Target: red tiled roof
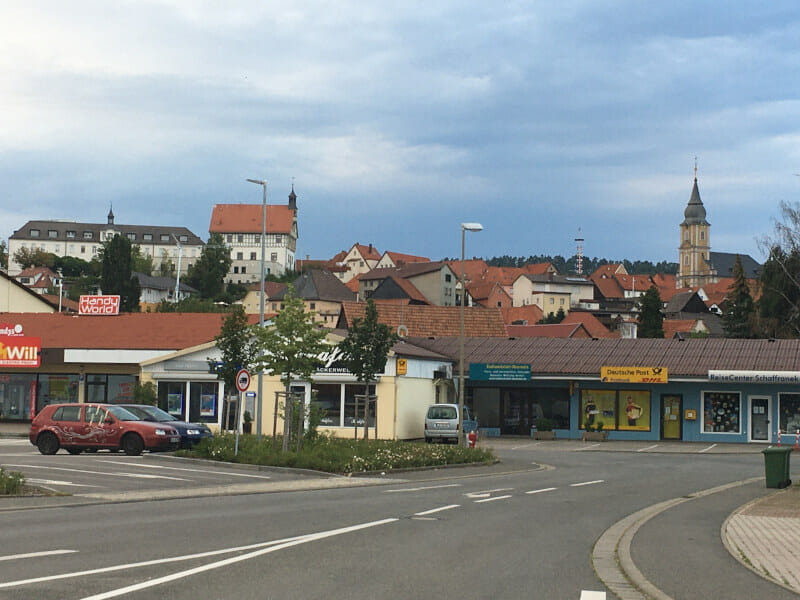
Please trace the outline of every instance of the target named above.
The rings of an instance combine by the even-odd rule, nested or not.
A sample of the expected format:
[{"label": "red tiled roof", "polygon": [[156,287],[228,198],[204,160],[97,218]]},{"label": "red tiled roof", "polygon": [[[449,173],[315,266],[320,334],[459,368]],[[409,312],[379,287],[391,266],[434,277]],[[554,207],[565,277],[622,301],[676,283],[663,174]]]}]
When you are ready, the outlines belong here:
[{"label": "red tiled roof", "polygon": [[[220,313],[127,313],[114,316],[82,316],[53,313],[4,313],[0,318],[3,322],[23,325],[23,335],[41,338],[43,348],[159,350],[178,350],[212,341],[220,332],[225,315]],[[248,315],[249,322],[258,323],[259,315]]]},{"label": "red tiled roof", "polygon": [[373,260],[378,260],[382,257],[375,247],[371,245],[364,245],[357,243],[353,246],[358,249],[364,259]]},{"label": "red tiled roof", "polygon": [[617,281],[612,277],[596,277],[593,273],[591,280],[603,298],[609,299],[620,298],[624,298],[624,292]]},{"label": "red tiled roof", "polygon": [[549,263],[534,263],[525,265],[522,269],[529,274],[546,274],[551,272],[556,273],[557,271],[553,264],[548,262]]},{"label": "red tiled roof", "polygon": [[[402,305],[376,302],[379,321],[388,325],[395,331],[401,324],[407,326],[409,337],[447,336],[458,335],[460,330],[460,307],[453,307],[418,305]],[[506,337],[506,330],[502,320],[500,310],[480,307],[464,307],[465,335],[493,337]],[[364,318],[367,303],[343,302],[339,325],[348,328],[355,318]]]},{"label": "red tiled roof", "polygon": [[618,273],[627,274],[627,272],[621,263],[611,263],[609,264],[601,265],[588,277],[594,281],[595,276],[599,278],[604,276],[610,278]]},{"label": "red tiled roof", "polygon": [[390,275],[389,278],[408,295],[409,299],[425,304],[431,304],[415,285],[405,278]]},{"label": "red tiled roof", "polygon": [[392,261],[396,266],[400,266],[404,264],[410,263],[421,262],[430,262],[429,258],[407,254],[400,253],[391,251],[386,251],[385,255],[386,254],[390,257]]},{"label": "red tiled roof", "polygon": [[359,293],[359,282],[362,274],[358,274],[346,282],[345,286],[352,291],[357,294]]},{"label": "red tiled roof", "polygon": [[530,305],[515,307],[504,307],[500,309],[503,316],[504,322],[508,325],[516,321],[525,321],[530,325],[538,323],[544,316],[541,308],[536,305],[532,304]]},{"label": "red tiled roof", "polygon": [[591,313],[580,311],[570,311],[561,322],[564,323],[581,323],[593,338],[614,338],[619,337],[618,334],[613,333],[606,327]]},{"label": "red tiled roof", "polygon": [[662,322],[662,326],[664,333],[664,337],[668,339],[673,338],[677,332],[687,333],[691,333],[694,329],[697,323],[697,319],[666,319]]},{"label": "red tiled roof", "polygon": [[556,324],[526,325],[507,325],[508,336],[517,338],[528,337],[565,338],[587,338],[592,337],[585,327],[580,323],[563,323]]},{"label": "red tiled roof", "polygon": [[[208,233],[255,233],[260,234],[262,230],[262,224],[263,204],[216,204],[213,209]],[[281,233],[286,234],[291,233],[295,212],[286,205],[266,205],[266,233]]]},{"label": "red tiled roof", "polygon": [[649,275],[637,275],[617,274],[613,277],[619,284],[621,288],[627,291],[638,292],[646,292],[653,284],[653,283]]}]

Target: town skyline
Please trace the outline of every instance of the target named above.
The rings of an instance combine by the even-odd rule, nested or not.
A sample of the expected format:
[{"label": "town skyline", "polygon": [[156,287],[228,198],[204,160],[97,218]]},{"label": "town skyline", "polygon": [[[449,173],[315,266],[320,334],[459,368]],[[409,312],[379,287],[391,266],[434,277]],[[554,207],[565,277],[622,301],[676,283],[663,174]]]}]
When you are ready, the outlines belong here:
[{"label": "town skyline", "polygon": [[7,199],[0,208],[0,239],[7,239],[29,220],[68,220],[101,224],[112,205],[119,223],[186,227],[205,240],[214,204],[262,202],[262,190],[246,179],[266,179],[269,204],[283,204],[294,184],[299,212],[298,258],[326,259],[356,243],[435,259],[460,255],[460,222],[480,222],[485,230],[467,237],[466,256],[574,255],[579,229],[586,257],[677,262],[680,224],[691,191],[696,163],[700,193],[709,215],[711,250],[742,253],[764,262],[757,239],[771,233],[781,202],[795,202],[800,191],[796,81],[800,72],[800,8],[791,2],[732,2],[721,15],[717,6],[692,3],[547,6],[524,3],[499,8],[478,3],[437,2],[405,8],[342,2],[335,9],[314,3],[247,2],[221,8],[166,1],[153,5],[105,6],[82,2],[78,8],[36,2],[11,2],[3,9],[1,74],[8,83],[0,93],[4,109],[1,171]]}]

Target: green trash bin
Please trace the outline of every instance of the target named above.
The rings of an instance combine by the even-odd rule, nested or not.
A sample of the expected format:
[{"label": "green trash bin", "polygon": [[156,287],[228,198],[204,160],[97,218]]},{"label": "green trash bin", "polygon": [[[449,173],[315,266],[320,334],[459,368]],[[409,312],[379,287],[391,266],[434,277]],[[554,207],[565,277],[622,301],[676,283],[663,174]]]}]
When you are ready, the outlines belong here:
[{"label": "green trash bin", "polygon": [[791,484],[790,473],[790,457],[792,450],[791,446],[775,447],[771,446],[762,450],[765,461],[765,466],[766,488],[785,488]]}]

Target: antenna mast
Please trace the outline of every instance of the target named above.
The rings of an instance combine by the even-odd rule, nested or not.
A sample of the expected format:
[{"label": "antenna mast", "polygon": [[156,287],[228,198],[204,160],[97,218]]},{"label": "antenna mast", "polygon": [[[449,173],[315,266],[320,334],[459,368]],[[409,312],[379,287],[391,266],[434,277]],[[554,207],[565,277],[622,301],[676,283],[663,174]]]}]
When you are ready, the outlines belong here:
[{"label": "antenna mast", "polygon": [[579,226],[578,231],[578,236],[573,240],[577,243],[576,254],[576,272],[579,276],[583,274],[583,245],[584,239],[581,234],[581,229]]}]

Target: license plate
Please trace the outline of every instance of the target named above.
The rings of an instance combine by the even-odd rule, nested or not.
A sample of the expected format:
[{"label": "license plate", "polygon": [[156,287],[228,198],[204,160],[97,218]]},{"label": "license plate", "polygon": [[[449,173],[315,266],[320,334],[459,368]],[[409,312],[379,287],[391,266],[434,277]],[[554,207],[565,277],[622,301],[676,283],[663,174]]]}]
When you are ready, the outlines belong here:
[{"label": "license plate", "polygon": [[170,437],[169,440],[172,443],[176,443],[180,441],[180,437],[178,436],[173,436],[175,437]]},{"label": "license plate", "polygon": [[446,429],[449,427],[449,423],[443,422],[445,423],[435,423],[435,427],[438,429]]}]

